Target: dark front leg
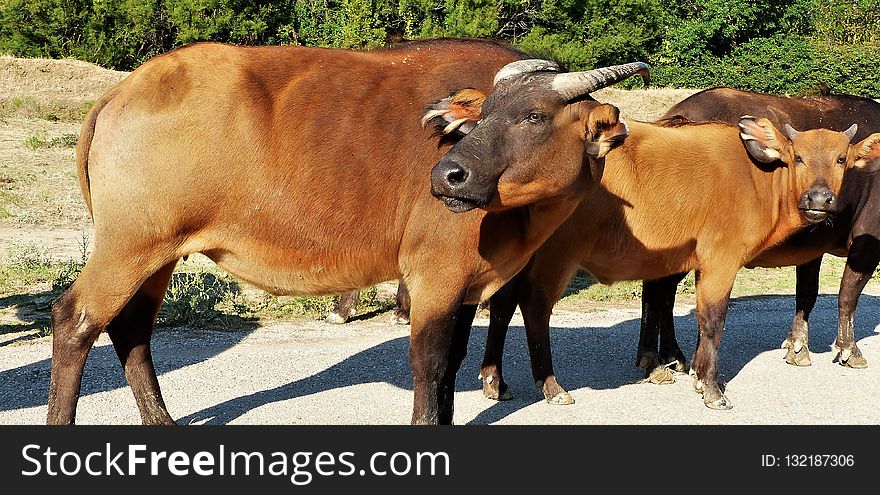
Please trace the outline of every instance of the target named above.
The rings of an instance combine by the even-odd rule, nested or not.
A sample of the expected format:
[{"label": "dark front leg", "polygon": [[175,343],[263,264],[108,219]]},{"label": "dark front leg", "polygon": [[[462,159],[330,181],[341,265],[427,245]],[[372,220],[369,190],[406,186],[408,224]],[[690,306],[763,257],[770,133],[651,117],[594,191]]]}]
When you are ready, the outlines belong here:
[{"label": "dark front leg", "polygon": [[550,319],[553,306],[561,293],[561,289],[557,292],[548,292],[536,286],[528,285],[520,303],[525,325],[533,375],[537,387],[541,389],[548,403],[558,405],[566,405],[574,403],[574,399],[558,382],[554,371],[550,338]]},{"label": "dark front leg", "polygon": [[148,279],[125,306],[117,317],[113,319],[107,330],[124,370],[126,378],[131,388],[140,412],[143,424],[175,424],[168,412],[161,393],[152,358],[150,344],[156,318],[176,263],[171,263]]},{"label": "dark front leg", "polygon": [[[674,383],[674,379],[666,364],[675,363],[671,366],[675,371],[682,372],[686,369],[686,360],[677,342],[674,326],[673,310],[677,286],[687,273],[680,273],[659,279],[643,282],[642,313],[639,344],[636,362],[636,366],[645,369],[646,378],[653,384]],[[659,338],[659,354],[658,351],[658,336]]]},{"label": "dark front leg", "polygon": [[696,315],[699,332],[698,343],[692,362],[692,371],[694,375],[694,389],[703,395],[704,404],[709,408],[723,410],[730,409],[732,405],[723,392],[719,380],[718,359],[718,350],[723,332],[728,309],[730,292],[735,279],[737,267],[719,267],[712,271],[703,270],[697,277],[697,304]]},{"label": "dark front leg", "polygon": [[796,272],[797,281],[796,286],[796,314],[789,335],[783,343],[782,347],[788,349],[785,359],[788,364],[800,366],[811,366],[811,361],[808,344],[808,320],[817,300],[819,285],[819,281],[822,259],[821,257],[797,267]]},{"label": "dark front leg", "polygon": [[340,295],[338,300],[334,308],[325,320],[327,323],[336,324],[342,324],[347,322],[355,314],[360,298],[360,290],[354,290]]},{"label": "dark front leg", "polygon": [[838,361],[841,365],[853,368],[867,368],[867,360],[862,354],[856,343],[854,332],[854,318],[859,298],[865,286],[880,262],[880,240],[868,235],[856,236],[851,245],[839,292],[839,320],[838,335],[833,347]]},{"label": "dark front leg", "polygon": [[508,400],[513,397],[503,379],[502,370],[503,352],[509,325],[518,303],[523,276],[521,275],[511,280],[492,296],[489,301],[490,319],[484,356],[479,377],[482,381],[484,394],[487,398],[495,400]]},{"label": "dark front leg", "polygon": [[412,424],[451,424],[453,419],[454,392],[456,374],[466,354],[470,331],[476,311],[476,305],[462,305],[443,315],[436,314],[426,318],[423,324],[420,313],[415,313],[410,348],[410,359],[414,382],[414,403]]}]

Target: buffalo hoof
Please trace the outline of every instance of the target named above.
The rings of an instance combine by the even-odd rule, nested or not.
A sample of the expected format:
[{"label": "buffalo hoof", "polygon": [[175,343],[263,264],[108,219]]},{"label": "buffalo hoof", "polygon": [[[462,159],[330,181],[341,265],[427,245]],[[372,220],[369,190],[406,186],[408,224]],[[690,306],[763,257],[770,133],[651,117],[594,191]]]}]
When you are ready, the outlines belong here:
[{"label": "buffalo hoof", "polygon": [[793,342],[787,340],[788,344],[787,348],[788,350],[785,357],[786,363],[797,366],[811,366],[811,356],[807,344],[799,339]]},{"label": "buffalo hoof", "polygon": [[554,405],[570,405],[575,403],[575,400],[566,392],[560,392],[550,398],[546,399],[547,403]]},{"label": "buffalo hoof", "polygon": [[568,405],[572,404],[576,401],[559,385],[554,376],[550,375],[544,382],[540,380],[536,381],[536,386],[541,389],[547,402],[552,405]]},{"label": "buffalo hoof", "polygon": [[483,384],[483,392],[485,397],[491,400],[503,401],[510,400],[514,397],[513,396],[506,383],[492,375],[488,375],[485,377],[481,374],[479,377]]},{"label": "buffalo hoof", "polygon": [[336,313],[331,313],[325,318],[325,322],[329,324],[342,324],[346,323],[348,319]]},{"label": "buffalo hoof", "polygon": [[835,344],[833,350],[838,363],[843,366],[855,369],[862,369],[867,367],[867,361],[862,354],[858,346],[854,344],[850,347],[842,348]]},{"label": "buffalo hoof", "polygon": [[708,408],[716,410],[730,410],[733,406],[729,400],[721,393],[720,397],[712,398],[707,398],[704,394],[704,403]]},{"label": "buffalo hoof", "polygon": [[693,385],[695,391],[703,396],[703,400],[706,407],[716,410],[728,410],[733,407],[732,403],[727,398],[722,391],[722,388],[718,386],[708,386],[702,379],[698,378],[697,373],[691,368],[690,373],[694,381]]},{"label": "buffalo hoof", "polygon": [[410,321],[408,317],[399,315],[394,313],[388,322],[392,325],[409,325]]},{"label": "buffalo hoof", "polygon": [[687,369],[687,361],[684,355],[680,349],[676,349],[666,352],[661,349],[660,356],[660,362],[673,371],[679,373],[684,373]]}]

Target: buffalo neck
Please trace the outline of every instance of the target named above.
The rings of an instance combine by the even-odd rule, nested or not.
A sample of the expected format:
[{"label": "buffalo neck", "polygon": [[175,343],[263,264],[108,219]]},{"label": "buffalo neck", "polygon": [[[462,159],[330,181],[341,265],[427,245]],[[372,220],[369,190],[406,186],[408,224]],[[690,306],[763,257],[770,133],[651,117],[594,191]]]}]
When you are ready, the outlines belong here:
[{"label": "buffalo neck", "polygon": [[804,219],[797,206],[797,197],[794,187],[795,179],[791,167],[779,165],[769,171],[754,167],[753,172],[754,181],[760,197],[767,201],[767,207],[771,213],[772,227],[762,245],[758,247],[754,254],[780,243],[788,237],[808,224]]}]

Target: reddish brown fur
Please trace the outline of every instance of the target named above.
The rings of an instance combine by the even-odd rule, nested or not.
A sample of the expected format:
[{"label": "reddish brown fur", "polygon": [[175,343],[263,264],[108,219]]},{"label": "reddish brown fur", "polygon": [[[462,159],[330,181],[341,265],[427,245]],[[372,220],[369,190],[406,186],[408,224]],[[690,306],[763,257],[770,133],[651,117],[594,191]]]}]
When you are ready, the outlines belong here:
[{"label": "reddish brown fur", "polygon": [[79,149],[80,180],[95,223],[95,249],[80,277],[53,307],[53,356],[48,423],[73,423],[83,364],[96,335],[114,321],[111,336],[122,359],[145,423],[169,422],[148,355],[152,320],[175,262],[190,253],[201,252],[236,275],[271,292],[309,294],[335,293],[402,277],[413,295],[410,359],[414,378],[414,423],[451,422],[455,372],[465,349],[468,325],[462,323],[477,302],[488,297],[524,266],[533,252],[575,207],[579,195],[491,214],[481,210],[455,215],[429,194],[430,169],[445,150],[418,122],[423,106],[465,86],[489,89],[497,69],[520,56],[508,47],[489,42],[437,41],[370,53],[293,47],[235,47],[217,44],[197,44],[151,59],[108,93],[87,118]]},{"label": "reddish brown fur", "polygon": [[[817,299],[822,255],[827,252],[848,257],[841,283],[839,297],[839,330],[835,347],[839,353],[838,363],[852,367],[865,367],[867,363],[852,336],[852,322],[859,296],[880,261],[880,251],[876,247],[880,232],[880,189],[875,182],[878,175],[856,170],[846,172],[841,191],[837,217],[831,222],[804,229],[750,261],[749,266],[778,266],[797,265],[796,314],[788,337],[782,345],[788,349],[786,362],[803,366],[811,364],[808,346],[808,319]],[[880,151],[870,133],[880,131],[880,103],[870,99],[846,95],[796,98],[789,98],[728,88],[714,88],[697,93],[674,106],[664,115],[667,120],[719,120],[734,123],[744,114],[766,117],[780,129],[787,123],[797,129],[823,127],[842,132],[853,124],[859,125],[853,141],[864,140],[850,150],[863,155],[853,166],[871,168],[866,162],[876,158]],[[643,365],[652,362],[661,365],[674,358],[680,368],[684,366],[684,357],[678,349],[672,325],[671,308],[667,302],[673,300],[677,281],[667,280],[654,286],[665,295],[648,288],[655,282],[646,282],[645,290],[657,296],[643,297],[643,306],[648,314],[657,314],[651,307],[656,306],[670,312],[659,325],[649,320],[643,328],[639,356],[656,355],[656,332],[660,332],[660,347],[672,352],[661,353],[658,359],[639,360]]]},{"label": "reddish brown fur", "polygon": [[[482,376],[495,378],[484,385],[487,395],[497,397],[503,385],[500,369],[500,350],[507,324],[517,303],[521,305],[527,329],[535,379],[550,401],[565,401],[565,394],[553,375],[548,336],[550,311],[578,265],[586,269],[604,284],[622,280],[654,279],[691,270],[698,270],[697,305],[700,342],[694,361],[705,403],[711,407],[730,407],[717,382],[717,350],[727,309],[727,300],[737,271],[756,255],[807,224],[798,210],[798,199],[820,173],[834,192],[838,193],[844,168],[809,167],[826,151],[830,140],[846,154],[848,142],[842,134],[821,130],[801,133],[793,148],[779,132],[772,132],[786,166],[757,164],[749,157],[736,127],[718,123],[663,126],[634,122],[624,143],[607,155],[599,190],[587,198],[536,253],[532,264],[520,278],[521,290],[502,291],[492,299],[492,311],[502,315],[492,321]],[[806,165],[794,165],[794,154],[803,154]]]}]

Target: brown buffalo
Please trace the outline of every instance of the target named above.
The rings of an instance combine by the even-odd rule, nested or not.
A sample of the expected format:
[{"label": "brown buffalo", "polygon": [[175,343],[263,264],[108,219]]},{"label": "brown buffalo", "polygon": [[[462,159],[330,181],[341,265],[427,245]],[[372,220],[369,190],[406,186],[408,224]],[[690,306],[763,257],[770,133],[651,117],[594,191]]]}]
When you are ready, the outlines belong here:
[{"label": "brown buffalo", "polygon": [[[839,290],[839,326],[834,348],[839,363],[847,367],[864,368],[867,363],[855,341],[853,328],[855,311],[861,293],[880,261],[880,187],[875,176],[854,168],[846,172],[835,217],[832,222],[821,223],[788,238],[785,242],[766,251],[750,262],[748,266],[772,267],[797,265],[796,312],[790,332],[782,346],[788,349],[785,358],[788,363],[803,366],[811,364],[808,341],[808,319],[817,299],[822,255],[829,252],[843,257],[849,254]],[[880,103],[870,99],[846,95],[832,95],[819,97],[789,98],[722,87],[702,91],[673,106],[664,114],[666,119],[684,118],[694,121],[715,121],[734,122],[745,113],[768,118],[777,127],[788,125],[796,129],[820,127],[841,131],[855,123],[859,126],[854,140],[861,140],[880,130]],[[672,315],[676,286],[685,274],[678,274],[664,279],[645,282],[643,288],[643,322],[637,362],[646,367],[674,362],[677,368],[684,369],[685,362],[675,338]]]},{"label": "brown buffalo", "polygon": [[[149,349],[154,321],[177,259],[199,251],[239,277],[273,293],[337,293],[401,277],[413,294],[410,358],[414,385],[413,423],[451,423],[455,374],[463,358],[476,303],[490,296],[525,265],[535,249],[556,229],[595,183],[588,171],[560,177],[554,166],[520,170],[531,178],[528,184],[505,178],[498,183],[503,202],[455,216],[431,195],[431,168],[447,148],[418,125],[425,104],[466,86],[489,91],[494,83],[549,64],[517,61],[522,56],[505,45],[489,42],[444,40],[411,43],[395,49],[367,52],[290,47],[238,47],[210,43],[185,47],[151,59],[103,96],[87,116],[77,149],[78,177],[95,225],[95,248],[80,276],[52,307],[53,351],[47,422],[74,423],[84,363],[97,335],[106,329],[120,358],[144,423],[172,423],[160,392]],[[593,71],[569,76],[586,78],[570,96],[574,99],[644,69],[632,65],[621,71]],[[617,128],[616,116],[600,105],[585,109],[587,141],[606,139],[606,128]]]},{"label": "brown buffalo", "polygon": [[[580,173],[573,165],[585,155],[607,153],[600,189],[588,196],[537,252],[529,267],[491,299],[492,316],[482,373],[486,395],[499,398],[506,392],[500,368],[504,335],[516,305],[520,304],[525,322],[535,379],[549,401],[565,403],[571,400],[554,378],[549,343],[549,312],[578,266],[585,268],[603,283],[625,280],[657,279],[676,273],[697,269],[697,317],[700,337],[692,365],[696,373],[695,385],[709,408],[726,409],[732,406],[717,382],[717,352],[728,307],[729,294],[738,270],[755,256],[810,223],[824,220],[835,208],[845,167],[880,167],[876,156],[880,151],[879,134],[853,145],[854,126],[843,133],[823,130],[781,133],[767,120],[743,116],[738,127],[721,123],[665,125],[632,122],[626,140],[613,150],[615,140],[592,144],[584,141],[576,123],[586,120],[581,109],[558,98],[565,85],[549,74],[527,74],[498,85],[483,106],[482,121],[447,153],[434,171],[454,177],[441,192],[459,210],[517,196],[528,190],[566,190],[553,182],[521,172],[539,169],[543,163],[557,170],[557,178]],[[508,192],[511,183],[524,186]]]}]

